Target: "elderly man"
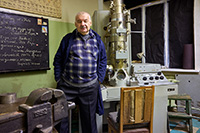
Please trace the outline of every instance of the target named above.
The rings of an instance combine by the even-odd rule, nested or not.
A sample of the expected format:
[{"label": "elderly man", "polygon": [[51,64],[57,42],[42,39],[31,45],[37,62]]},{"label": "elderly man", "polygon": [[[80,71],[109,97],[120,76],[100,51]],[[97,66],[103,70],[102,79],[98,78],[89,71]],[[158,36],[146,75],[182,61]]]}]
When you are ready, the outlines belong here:
[{"label": "elderly man", "polygon": [[[79,105],[81,122],[82,132],[85,133],[97,133],[96,118],[96,114],[99,101],[99,97],[101,96],[100,91],[100,83],[103,82],[106,70],[107,61],[105,48],[103,43],[99,35],[94,31],[90,28],[92,24],[90,15],[86,12],[79,12],[75,18],[75,23],[76,29],[72,32],[63,37],[58,50],[55,56],[54,61],[54,69],[55,79],[57,82],[57,88],[62,90],[66,95],[67,101],[72,101]],[[68,129],[68,120],[66,117],[61,123],[59,131],[60,132],[66,133]]]}]

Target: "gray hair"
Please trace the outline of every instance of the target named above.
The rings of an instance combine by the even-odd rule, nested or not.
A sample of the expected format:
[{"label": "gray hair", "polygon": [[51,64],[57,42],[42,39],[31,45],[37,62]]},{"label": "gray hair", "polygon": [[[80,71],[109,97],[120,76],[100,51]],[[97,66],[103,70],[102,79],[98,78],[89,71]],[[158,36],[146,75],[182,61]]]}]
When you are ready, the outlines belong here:
[{"label": "gray hair", "polygon": [[76,21],[77,16],[84,14],[88,14],[89,15],[89,19],[91,22],[91,18],[90,14],[84,11],[80,11],[82,12],[78,12],[75,17],[75,23]]}]

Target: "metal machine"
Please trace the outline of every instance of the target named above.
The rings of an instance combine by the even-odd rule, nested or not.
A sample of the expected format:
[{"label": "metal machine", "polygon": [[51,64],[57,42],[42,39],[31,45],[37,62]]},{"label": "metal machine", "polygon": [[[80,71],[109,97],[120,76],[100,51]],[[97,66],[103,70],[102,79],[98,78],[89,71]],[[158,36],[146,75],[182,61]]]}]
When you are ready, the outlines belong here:
[{"label": "metal machine", "polygon": [[128,80],[129,76],[129,71],[131,60],[129,55],[130,53],[130,48],[128,44],[128,37],[130,34],[130,22],[132,22],[130,18],[130,14],[129,14],[128,10],[126,10],[125,6],[121,0],[114,0],[116,1],[111,1],[110,8],[110,21],[105,27],[104,25],[104,30],[106,30],[105,39],[106,40],[108,40],[108,43],[106,44],[108,61],[107,72],[107,76],[109,84],[113,86],[126,85],[126,80]]},{"label": "metal machine", "polygon": [[[106,48],[108,61],[106,77],[104,81],[104,86],[102,86],[102,94],[104,103],[105,113],[102,119],[101,123],[98,128],[102,128],[101,125],[106,122],[106,118],[109,112],[113,106],[111,105],[113,101],[119,101],[120,97],[120,88],[127,86],[144,86],[155,85],[154,106],[154,113],[153,132],[156,133],[160,132],[165,133],[167,132],[167,98],[169,94],[178,94],[178,89],[177,84],[169,82],[162,72],[160,64],[142,63],[132,63],[131,54],[131,34],[130,23],[135,23],[135,20],[130,18],[130,14],[128,10],[126,10],[124,3],[123,5],[123,0],[110,0],[110,10],[103,10],[95,11],[93,17],[93,26],[97,33],[101,35],[104,42]],[[143,54],[137,56],[144,56]],[[99,122],[101,119],[98,119]]]},{"label": "metal machine", "polygon": [[27,133],[52,133],[53,131],[53,127],[59,123],[62,119],[63,118],[68,116],[68,111],[74,108],[75,108],[75,104],[72,102],[67,102],[65,95],[61,90],[48,88],[42,88],[32,91],[31,93],[28,97],[24,97],[22,98],[16,99],[16,95],[13,95],[13,93],[6,94],[2,95],[0,95],[0,131],[1,133],[5,132],[20,133],[26,132]]}]

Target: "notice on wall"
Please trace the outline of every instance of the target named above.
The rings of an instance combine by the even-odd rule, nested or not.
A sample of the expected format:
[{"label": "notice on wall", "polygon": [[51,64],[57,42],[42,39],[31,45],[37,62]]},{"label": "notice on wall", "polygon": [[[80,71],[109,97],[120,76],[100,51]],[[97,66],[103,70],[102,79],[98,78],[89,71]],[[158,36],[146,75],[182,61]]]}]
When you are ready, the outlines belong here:
[{"label": "notice on wall", "polygon": [[11,9],[22,11],[30,13],[32,13],[47,16],[58,18],[61,18],[62,14],[61,13],[61,0],[0,0],[0,7]]},{"label": "notice on wall", "polygon": [[0,72],[11,72],[18,71],[39,70],[45,70],[49,69],[49,55],[48,32],[49,34],[48,27],[48,19],[33,17],[15,14],[6,13],[4,12],[0,12]]}]

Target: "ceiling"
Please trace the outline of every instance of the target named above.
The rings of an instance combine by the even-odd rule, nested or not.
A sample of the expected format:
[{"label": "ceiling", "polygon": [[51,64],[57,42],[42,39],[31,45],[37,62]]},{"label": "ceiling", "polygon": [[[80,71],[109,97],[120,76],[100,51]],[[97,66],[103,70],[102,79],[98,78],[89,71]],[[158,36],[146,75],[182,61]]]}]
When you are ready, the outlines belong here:
[{"label": "ceiling", "polygon": [[[152,1],[156,1],[154,0],[124,0],[124,4],[125,4],[127,9],[131,9],[130,8],[138,6]],[[104,2],[107,1],[111,1],[109,0],[104,0]]]}]

